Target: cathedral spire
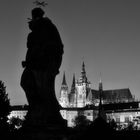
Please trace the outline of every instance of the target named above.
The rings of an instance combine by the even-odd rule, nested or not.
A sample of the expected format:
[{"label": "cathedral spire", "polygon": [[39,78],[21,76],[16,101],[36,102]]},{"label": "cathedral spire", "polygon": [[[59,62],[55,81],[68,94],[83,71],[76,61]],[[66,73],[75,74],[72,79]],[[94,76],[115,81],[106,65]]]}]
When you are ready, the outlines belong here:
[{"label": "cathedral spire", "polygon": [[81,74],[84,76],[86,75],[85,66],[84,61],[83,61]]},{"label": "cathedral spire", "polygon": [[80,81],[85,82],[87,82],[87,79],[86,74],[84,61],[83,61],[81,74]]},{"label": "cathedral spire", "polygon": [[63,78],[61,86],[61,91],[64,90],[68,91],[68,86],[66,81],[65,72],[64,70]]},{"label": "cathedral spire", "polygon": [[63,78],[60,91],[60,97],[59,102],[62,107],[67,107],[68,105],[68,87],[66,81],[65,73],[64,71]]},{"label": "cathedral spire", "polygon": [[75,93],[75,74],[73,74],[73,79],[71,89],[71,93]]},{"label": "cathedral spire", "polygon": [[71,88],[71,90],[69,94],[69,102],[73,107],[75,103],[75,101],[76,90],[75,81],[75,74],[73,74],[73,78]]},{"label": "cathedral spire", "polygon": [[63,78],[62,85],[67,85],[66,81],[65,72],[64,70]]}]

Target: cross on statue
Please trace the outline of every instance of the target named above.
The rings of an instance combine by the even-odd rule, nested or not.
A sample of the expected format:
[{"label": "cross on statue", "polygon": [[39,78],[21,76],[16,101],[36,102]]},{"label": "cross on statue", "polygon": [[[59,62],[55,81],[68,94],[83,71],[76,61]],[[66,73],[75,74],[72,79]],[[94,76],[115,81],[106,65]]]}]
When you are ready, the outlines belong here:
[{"label": "cross on statue", "polygon": [[36,6],[38,6],[42,7],[40,6],[44,7],[49,4],[45,1],[39,2],[41,1],[35,0],[37,1],[33,2]]}]

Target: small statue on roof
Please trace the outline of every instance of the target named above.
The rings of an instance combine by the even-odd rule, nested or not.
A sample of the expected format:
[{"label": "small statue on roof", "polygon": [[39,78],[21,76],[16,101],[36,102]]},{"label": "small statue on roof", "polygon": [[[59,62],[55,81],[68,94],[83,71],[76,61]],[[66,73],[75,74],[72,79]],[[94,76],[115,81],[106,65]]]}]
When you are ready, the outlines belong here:
[{"label": "small statue on roof", "polygon": [[36,4],[36,6],[39,6],[42,7],[40,6],[44,7],[49,4],[45,1],[40,2],[37,0],[36,1],[32,3]]}]

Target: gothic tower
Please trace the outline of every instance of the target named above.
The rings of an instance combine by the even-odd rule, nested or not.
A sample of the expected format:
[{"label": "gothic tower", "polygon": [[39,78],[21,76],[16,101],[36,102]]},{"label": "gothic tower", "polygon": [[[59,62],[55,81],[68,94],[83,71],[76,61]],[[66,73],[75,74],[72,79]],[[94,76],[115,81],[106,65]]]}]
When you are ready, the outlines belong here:
[{"label": "gothic tower", "polygon": [[77,96],[76,101],[77,99],[76,103],[77,101],[77,107],[85,107],[86,105],[88,92],[90,88],[90,83],[87,78],[85,69],[85,65],[83,61],[82,68],[82,69],[79,81],[76,82]]},{"label": "gothic tower", "polygon": [[65,73],[64,71],[63,78],[60,91],[60,97],[59,102],[62,107],[68,107],[69,103],[68,96],[68,86],[66,80]]},{"label": "gothic tower", "polygon": [[75,82],[75,74],[73,74],[73,78],[72,83],[71,90],[69,94],[69,103],[70,107],[77,107],[77,99],[76,101],[77,97],[77,92]]}]

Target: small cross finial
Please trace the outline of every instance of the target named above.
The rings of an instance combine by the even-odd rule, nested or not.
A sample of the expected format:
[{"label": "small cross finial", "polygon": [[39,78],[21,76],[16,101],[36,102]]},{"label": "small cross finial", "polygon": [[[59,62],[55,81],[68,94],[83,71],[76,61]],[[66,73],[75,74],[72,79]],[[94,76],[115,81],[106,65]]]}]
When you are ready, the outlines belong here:
[{"label": "small cross finial", "polygon": [[45,1],[40,2],[40,1],[37,0],[32,3],[35,4],[35,5],[40,7],[44,7],[49,4]]}]

